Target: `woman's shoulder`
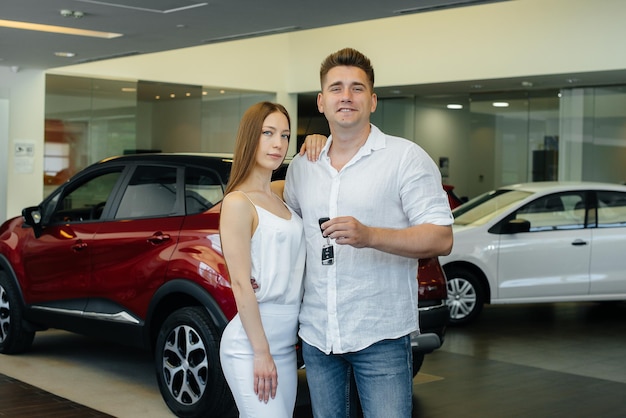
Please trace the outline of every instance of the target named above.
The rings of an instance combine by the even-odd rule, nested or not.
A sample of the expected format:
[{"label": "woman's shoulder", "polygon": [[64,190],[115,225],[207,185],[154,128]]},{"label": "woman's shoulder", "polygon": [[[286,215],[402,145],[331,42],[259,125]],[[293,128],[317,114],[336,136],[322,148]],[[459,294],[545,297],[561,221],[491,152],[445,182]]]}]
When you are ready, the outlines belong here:
[{"label": "woman's shoulder", "polygon": [[254,208],[254,204],[245,192],[239,190],[235,190],[230,192],[223,198],[222,205],[222,210],[229,210],[240,212],[244,211],[247,212]]}]

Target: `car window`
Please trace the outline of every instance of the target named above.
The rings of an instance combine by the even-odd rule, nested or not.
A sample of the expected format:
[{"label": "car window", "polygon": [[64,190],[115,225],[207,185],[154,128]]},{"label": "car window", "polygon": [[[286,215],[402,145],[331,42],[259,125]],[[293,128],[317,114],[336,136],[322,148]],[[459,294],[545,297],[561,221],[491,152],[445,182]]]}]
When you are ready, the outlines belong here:
[{"label": "car window", "polygon": [[558,230],[559,229],[579,229],[585,227],[585,191],[577,192],[553,194],[541,197],[521,207],[516,213],[515,219],[524,219],[530,222],[530,231]]},{"label": "car window", "polygon": [[626,226],[626,193],[607,191],[599,191],[597,194],[598,198],[597,219],[597,227],[622,227]]},{"label": "car window", "polygon": [[124,191],[121,201],[115,215],[116,219],[169,216],[176,213],[177,191],[177,169],[174,167],[152,166],[139,166],[135,170],[129,183]]},{"label": "car window", "polygon": [[209,209],[223,198],[224,190],[221,178],[215,171],[196,167],[187,167],[185,173],[185,199],[186,213],[189,214],[201,213]]},{"label": "car window", "polygon": [[121,167],[118,171],[105,173],[92,178],[73,188],[69,193],[63,194],[59,194],[53,197],[48,205],[43,210],[44,219],[50,219],[49,223],[66,222],[80,222],[99,219],[102,212],[121,173]]},{"label": "car window", "polygon": [[475,198],[464,204],[452,211],[456,225],[482,225],[507,210],[508,208],[531,195],[531,193],[523,191],[502,189],[492,192],[486,193]]}]

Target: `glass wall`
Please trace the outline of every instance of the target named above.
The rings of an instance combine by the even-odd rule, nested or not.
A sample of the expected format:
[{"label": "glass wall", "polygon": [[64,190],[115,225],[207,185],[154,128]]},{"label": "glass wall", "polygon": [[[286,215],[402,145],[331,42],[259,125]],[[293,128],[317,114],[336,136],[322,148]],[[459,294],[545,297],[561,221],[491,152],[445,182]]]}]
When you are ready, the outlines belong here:
[{"label": "glass wall", "polygon": [[255,102],[263,100],[275,100],[275,94],[263,92],[241,91],[230,91],[199,86],[137,81],[108,80],[52,75],[46,75],[46,122],[44,164],[44,194],[48,195],[53,189],[83,168],[106,157],[136,152],[207,152],[228,153],[234,150],[234,140],[240,119],[244,111]]},{"label": "glass wall", "polygon": [[[380,97],[371,121],[385,132],[412,140],[424,148],[440,167],[444,183],[454,185],[456,194],[470,198],[494,188],[519,182],[553,180],[586,180],[622,183],[626,181],[626,86],[509,92],[463,95]],[[53,188],[82,168],[105,157],[131,152],[157,151],[168,152],[209,152],[232,153],[238,124],[242,114],[253,103],[263,100],[276,100],[273,93],[246,91],[228,91],[200,86],[176,85],[163,83],[104,80],[48,75],[46,90],[45,187]],[[315,94],[301,94],[298,100],[298,148],[307,133],[329,134],[325,117],[317,111]]]}]

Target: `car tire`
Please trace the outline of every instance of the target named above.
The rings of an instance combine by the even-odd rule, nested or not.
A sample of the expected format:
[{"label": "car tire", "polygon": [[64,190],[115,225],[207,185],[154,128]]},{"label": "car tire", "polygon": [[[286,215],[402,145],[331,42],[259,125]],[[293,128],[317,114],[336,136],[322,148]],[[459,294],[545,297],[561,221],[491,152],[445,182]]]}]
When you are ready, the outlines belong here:
[{"label": "car tire", "polygon": [[450,314],[450,319],[449,324],[453,326],[465,325],[475,320],[482,310],[485,300],[485,294],[481,283],[475,274],[468,270],[452,267],[445,270],[447,278],[447,289],[448,297],[447,302]]},{"label": "car tire", "polygon": [[23,321],[23,305],[17,288],[4,271],[0,271],[0,353],[5,354],[18,354],[26,351],[31,347],[35,334],[35,332],[27,328],[27,324]]},{"label": "car tire", "polygon": [[186,307],[173,312],[164,322],[158,335],[155,350],[155,361],[158,385],[164,400],[170,409],[176,416],[188,418],[214,416],[224,417],[229,416],[235,411],[233,398],[223,375],[219,357],[219,337],[208,313],[203,307]]}]

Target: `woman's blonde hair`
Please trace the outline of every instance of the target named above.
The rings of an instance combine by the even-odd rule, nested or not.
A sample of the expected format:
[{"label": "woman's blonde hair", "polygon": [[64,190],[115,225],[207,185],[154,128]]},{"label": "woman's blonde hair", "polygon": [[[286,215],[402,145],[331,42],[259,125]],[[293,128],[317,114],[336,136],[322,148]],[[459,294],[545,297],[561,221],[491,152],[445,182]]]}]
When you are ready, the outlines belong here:
[{"label": "woman's blonde hair", "polygon": [[264,101],[256,104],[247,109],[240,122],[235,144],[235,150],[229,179],[226,187],[225,194],[233,190],[243,182],[249,175],[252,169],[255,165],[255,159],[259,144],[259,139],[262,132],[264,120],[272,113],[279,112],[286,116],[290,129],[290,118],[286,109],[281,104]]}]

